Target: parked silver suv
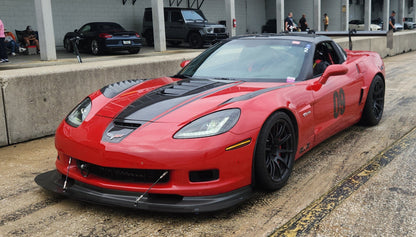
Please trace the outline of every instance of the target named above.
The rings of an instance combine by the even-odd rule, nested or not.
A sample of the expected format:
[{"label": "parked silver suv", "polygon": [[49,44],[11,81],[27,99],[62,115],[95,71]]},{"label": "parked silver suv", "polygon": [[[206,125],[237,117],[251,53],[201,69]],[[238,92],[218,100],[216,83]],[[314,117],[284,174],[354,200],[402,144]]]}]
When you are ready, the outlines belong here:
[{"label": "parked silver suv", "polygon": [[[217,24],[208,22],[201,10],[188,8],[164,8],[165,26],[166,38],[167,42],[174,45],[178,45],[182,42],[188,42],[192,48],[200,48],[205,44],[211,44],[223,39],[229,38],[224,25]],[[146,7],[143,22],[143,31],[142,36],[144,36],[148,45],[153,45],[154,40],[153,36],[152,13],[152,9]]]}]

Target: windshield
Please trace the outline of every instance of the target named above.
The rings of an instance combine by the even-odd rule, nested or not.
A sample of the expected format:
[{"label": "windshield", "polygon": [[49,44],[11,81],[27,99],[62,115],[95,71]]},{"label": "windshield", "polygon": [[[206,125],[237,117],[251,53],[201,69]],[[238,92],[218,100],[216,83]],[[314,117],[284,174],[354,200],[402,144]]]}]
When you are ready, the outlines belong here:
[{"label": "windshield", "polygon": [[192,10],[181,10],[182,14],[186,22],[187,21],[205,21],[205,20],[204,16],[200,13],[196,11]]},{"label": "windshield", "polygon": [[203,53],[185,67],[179,74],[186,77],[214,79],[232,79],[252,81],[274,81],[278,80],[293,81],[298,77],[303,65],[305,57],[312,45],[307,42],[299,41],[276,39],[238,39],[214,46]]}]

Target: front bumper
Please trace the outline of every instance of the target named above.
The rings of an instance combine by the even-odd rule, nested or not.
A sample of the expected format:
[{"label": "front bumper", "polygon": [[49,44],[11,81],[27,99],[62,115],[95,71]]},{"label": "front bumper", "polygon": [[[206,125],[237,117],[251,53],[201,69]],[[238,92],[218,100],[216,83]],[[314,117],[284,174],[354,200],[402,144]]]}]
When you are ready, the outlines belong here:
[{"label": "front bumper", "polygon": [[161,195],[148,193],[136,204],[136,199],[144,193],[133,192],[105,189],[90,185],[68,178],[67,190],[63,190],[64,176],[56,170],[53,170],[36,176],[35,182],[42,187],[55,193],[75,199],[91,203],[112,206],[124,207],[142,210],[146,210],[162,212],[185,213],[194,213],[211,212],[226,209],[234,206],[250,198],[253,193],[251,186],[247,186],[223,194],[208,196],[201,196],[187,197],[175,195]]},{"label": "front bumper", "polygon": [[203,33],[202,38],[204,42],[204,43],[208,43],[212,44],[227,38],[229,37],[228,34],[222,33],[215,33],[211,34],[204,34]]}]

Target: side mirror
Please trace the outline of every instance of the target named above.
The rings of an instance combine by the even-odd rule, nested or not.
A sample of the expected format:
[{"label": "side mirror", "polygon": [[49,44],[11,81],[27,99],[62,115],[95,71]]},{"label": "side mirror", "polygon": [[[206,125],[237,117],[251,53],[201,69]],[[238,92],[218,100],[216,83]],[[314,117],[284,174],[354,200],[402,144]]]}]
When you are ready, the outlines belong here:
[{"label": "side mirror", "polygon": [[323,85],[324,84],[326,83],[329,77],[334,76],[344,75],[347,74],[348,70],[348,69],[346,66],[338,64],[334,64],[329,66],[328,66],[319,80],[319,83]]},{"label": "side mirror", "polygon": [[180,64],[181,68],[183,68],[189,64],[190,60],[186,60],[184,61]]},{"label": "side mirror", "polygon": [[75,29],[74,32],[77,33],[78,31],[78,29]]}]

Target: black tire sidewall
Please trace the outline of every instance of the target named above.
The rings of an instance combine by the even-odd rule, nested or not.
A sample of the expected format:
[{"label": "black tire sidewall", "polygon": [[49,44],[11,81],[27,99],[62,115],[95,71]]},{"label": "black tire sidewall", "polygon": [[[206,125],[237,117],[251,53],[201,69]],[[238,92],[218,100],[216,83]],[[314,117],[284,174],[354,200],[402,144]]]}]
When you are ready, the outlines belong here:
[{"label": "black tire sidewall", "polygon": [[[373,98],[374,90],[377,83],[379,82],[383,84],[383,98],[385,95],[385,83],[383,79],[378,75],[376,75],[373,79],[371,84],[369,90],[364,108],[362,115],[362,117],[360,123],[364,125],[373,126],[378,124],[382,117],[383,111],[382,112],[381,110],[381,114],[378,118],[373,110],[374,101]],[[384,98],[383,100],[383,109],[384,111]]]},{"label": "black tire sidewall", "polygon": [[[90,44],[90,50],[93,55],[100,55],[102,51],[101,50],[99,44],[100,43],[96,40],[92,40]],[[93,42],[96,42],[97,46],[97,52],[94,52],[93,48],[92,45],[93,47]]]},{"label": "black tire sidewall", "polygon": [[[262,128],[259,134],[257,141],[255,155],[254,160],[254,164],[255,186],[262,189],[269,190],[276,190],[284,186],[288,179],[290,175],[293,168],[295,155],[296,155],[297,143],[297,137],[294,126],[290,118],[286,113],[282,112],[276,112],[267,119]],[[277,122],[282,119],[292,126],[289,126],[293,135],[295,151],[291,156],[288,165],[288,169],[279,181],[277,182],[272,179],[269,174],[266,165],[266,156],[265,152],[266,144],[267,137],[270,130],[274,125]]]}]

